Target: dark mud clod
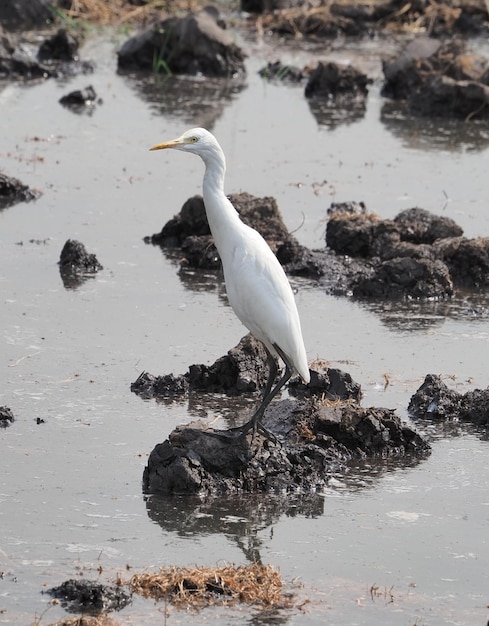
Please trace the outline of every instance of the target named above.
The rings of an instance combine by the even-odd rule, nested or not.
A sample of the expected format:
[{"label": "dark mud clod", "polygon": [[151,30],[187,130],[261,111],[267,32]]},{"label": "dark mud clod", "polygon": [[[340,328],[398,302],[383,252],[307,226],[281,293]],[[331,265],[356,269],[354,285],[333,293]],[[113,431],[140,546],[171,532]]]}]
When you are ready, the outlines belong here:
[{"label": "dark mud clod", "polygon": [[[314,253],[298,243],[295,237],[289,233],[280,214],[276,200],[271,197],[260,198],[247,193],[230,194],[229,197],[244,223],[258,230],[266,240],[288,273],[318,278],[323,273]],[[179,214],[167,222],[159,233],[146,237],[145,241],[168,249],[179,247],[183,255],[183,263],[189,266],[202,269],[220,269],[220,260],[212,240],[207,222],[202,196],[195,196],[186,201]]]},{"label": "dark mud clod", "polygon": [[461,394],[454,390],[449,389],[440,376],[428,374],[423,383],[410,400],[408,409],[411,415],[417,418],[435,420],[444,420],[469,422],[479,426],[489,426],[489,388],[482,390],[477,389]]},{"label": "dark mud clod", "polygon": [[[402,422],[392,410],[360,407],[361,389],[349,374],[336,369],[311,370],[311,381],[307,386],[295,380],[289,387],[296,400],[287,399],[273,402],[267,409],[262,424],[271,437],[250,431],[243,437],[239,429],[227,429],[224,421],[214,428],[202,421],[175,428],[166,441],[156,446],[150,455],[143,479],[145,491],[149,493],[177,494],[254,492],[313,491],[323,487],[333,472],[342,469],[347,461],[372,456],[386,458],[405,455],[422,456],[429,453],[429,446],[418,434]],[[143,373],[130,388],[143,397],[166,398],[177,392],[182,395],[188,391],[225,392],[233,394],[259,391],[265,383],[268,371],[267,356],[260,342],[247,334],[240,343],[212,366],[190,366],[189,371],[198,370],[198,376],[185,375],[177,380],[174,376],[158,377]]]},{"label": "dark mud clod", "polygon": [[67,240],[61,252],[59,263],[60,274],[62,278],[65,288],[76,288],[89,278],[104,268],[99,262],[94,254],[89,254],[86,250],[85,246],[80,242],[75,240]]},{"label": "dark mud clod", "polygon": [[14,422],[15,419],[13,413],[9,407],[5,406],[1,406],[0,409],[0,428],[5,428],[7,427]]},{"label": "dark mud clod", "polygon": [[6,176],[6,175],[0,172],[0,210],[21,202],[27,202],[39,197],[40,193],[35,191],[30,190],[28,186],[23,184],[21,181],[15,178]]},{"label": "dark mud clod", "polygon": [[101,102],[96,93],[93,87],[90,85],[85,88],[80,90],[76,90],[60,98],[59,102],[64,106],[72,109],[76,111],[88,107],[93,108],[96,104]]},{"label": "dark mud clod", "polygon": [[62,606],[68,611],[74,613],[83,612],[81,613],[96,614],[106,611],[119,611],[132,602],[128,593],[119,587],[100,584],[89,580],[77,579],[71,579],[64,582],[57,587],[53,587],[46,592],[52,596],[60,600]]},{"label": "dark mud clod", "polygon": [[423,456],[429,454],[430,448],[420,435],[406,425],[389,409],[364,409],[355,403],[341,402],[329,405],[313,400],[298,402],[283,400],[270,405],[263,424],[280,439],[281,445],[272,444],[258,434],[241,439],[211,436],[207,424],[199,422],[176,428],[165,442],[156,446],[150,455],[143,477],[144,490],[149,493],[174,494],[209,494],[249,492],[308,492],[322,489],[334,472],[344,470],[347,462],[368,457]]},{"label": "dark mud clod", "polygon": [[167,74],[184,74],[193,75],[200,74],[211,77],[224,77],[231,78],[245,75],[244,52],[233,42],[233,37],[222,28],[224,24],[217,18],[215,9],[204,10],[194,13],[190,13],[184,17],[172,17],[156,23],[126,42],[118,53],[118,70],[129,71],[139,70]]}]

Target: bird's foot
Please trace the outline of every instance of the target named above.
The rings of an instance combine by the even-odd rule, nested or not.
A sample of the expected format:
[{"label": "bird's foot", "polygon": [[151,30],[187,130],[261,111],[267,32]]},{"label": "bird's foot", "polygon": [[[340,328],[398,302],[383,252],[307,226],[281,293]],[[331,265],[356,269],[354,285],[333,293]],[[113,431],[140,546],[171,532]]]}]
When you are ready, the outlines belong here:
[{"label": "bird's foot", "polygon": [[205,431],[208,436],[210,436],[229,441],[243,441],[252,430],[252,442],[256,433],[257,433],[270,441],[274,444],[280,444],[280,443],[274,434],[270,431],[259,421],[250,420],[250,421],[241,426],[220,431]]}]

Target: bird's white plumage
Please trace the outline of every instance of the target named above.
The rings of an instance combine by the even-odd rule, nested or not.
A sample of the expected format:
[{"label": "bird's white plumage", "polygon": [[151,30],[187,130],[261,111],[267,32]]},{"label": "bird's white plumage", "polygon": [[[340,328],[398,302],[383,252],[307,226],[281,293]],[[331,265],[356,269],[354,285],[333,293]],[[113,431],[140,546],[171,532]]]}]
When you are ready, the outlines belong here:
[{"label": "bird's white plumage", "polygon": [[156,145],[153,149],[172,148],[194,153],[202,158],[206,166],[203,183],[203,199],[210,228],[222,262],[228,299],[236,315],[257,339],[261,340],[272,354],[285,357],[287,366],[295,373],[299,374],[305,383],[309,382],[310,377],[299,317],[292,289],[281,265],[261,235],[255,230],[244,224],[224,192],[224,180],[226,165],[224,153],[214,136],[207,129],[193,128],[177,139]]}]

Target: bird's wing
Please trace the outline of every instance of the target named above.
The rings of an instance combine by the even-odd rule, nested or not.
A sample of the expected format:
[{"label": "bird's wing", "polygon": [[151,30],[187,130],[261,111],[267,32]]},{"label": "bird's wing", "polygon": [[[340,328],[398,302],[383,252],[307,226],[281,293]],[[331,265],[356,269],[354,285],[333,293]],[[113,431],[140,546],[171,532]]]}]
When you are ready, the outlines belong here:
[{"label": "bird's wing", "polygon": [[273,352],[273,344],[278,345],[291,361],[295,368],[303,369],[300,364],[305,358],[299,318],[294,296],[288,280],[282,267],[264,239],[253,229],[246,227],[229,249],[231,253],[227,263],[223,263],[228,298],[235,313],[245,326]]}]

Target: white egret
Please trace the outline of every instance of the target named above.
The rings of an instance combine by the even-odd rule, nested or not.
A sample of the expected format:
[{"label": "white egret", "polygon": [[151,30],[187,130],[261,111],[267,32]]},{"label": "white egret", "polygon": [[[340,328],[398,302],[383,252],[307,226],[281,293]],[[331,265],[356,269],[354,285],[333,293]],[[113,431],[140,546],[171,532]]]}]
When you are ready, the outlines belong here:
[{"label": "white egret", "polygon": [[[271,439],[275,439],[260,422],[268,405],[293,374],[298,374],[306,384],[310,381],[310,376],[299,316],[291,286],[281,265],[262,236],[254,229],[244,224],[224,192],[224,182],[226,166],[225,155],[215,137],[207,130],[193,127],[178,138],[155,145],[150,150],[175,149],[196,154],[204,160],[203,198],[209,226],[222,263],[228,299],[236,315],[254,336],[264,344],[268,354],[270,372],[261,402],[249,421],[237,430],[240,436],[244,436],[252,429]],[[280,357],[285,365],[285,370],[277,384],[273,386],[277,373],[277,365],[273,356]]]}]

